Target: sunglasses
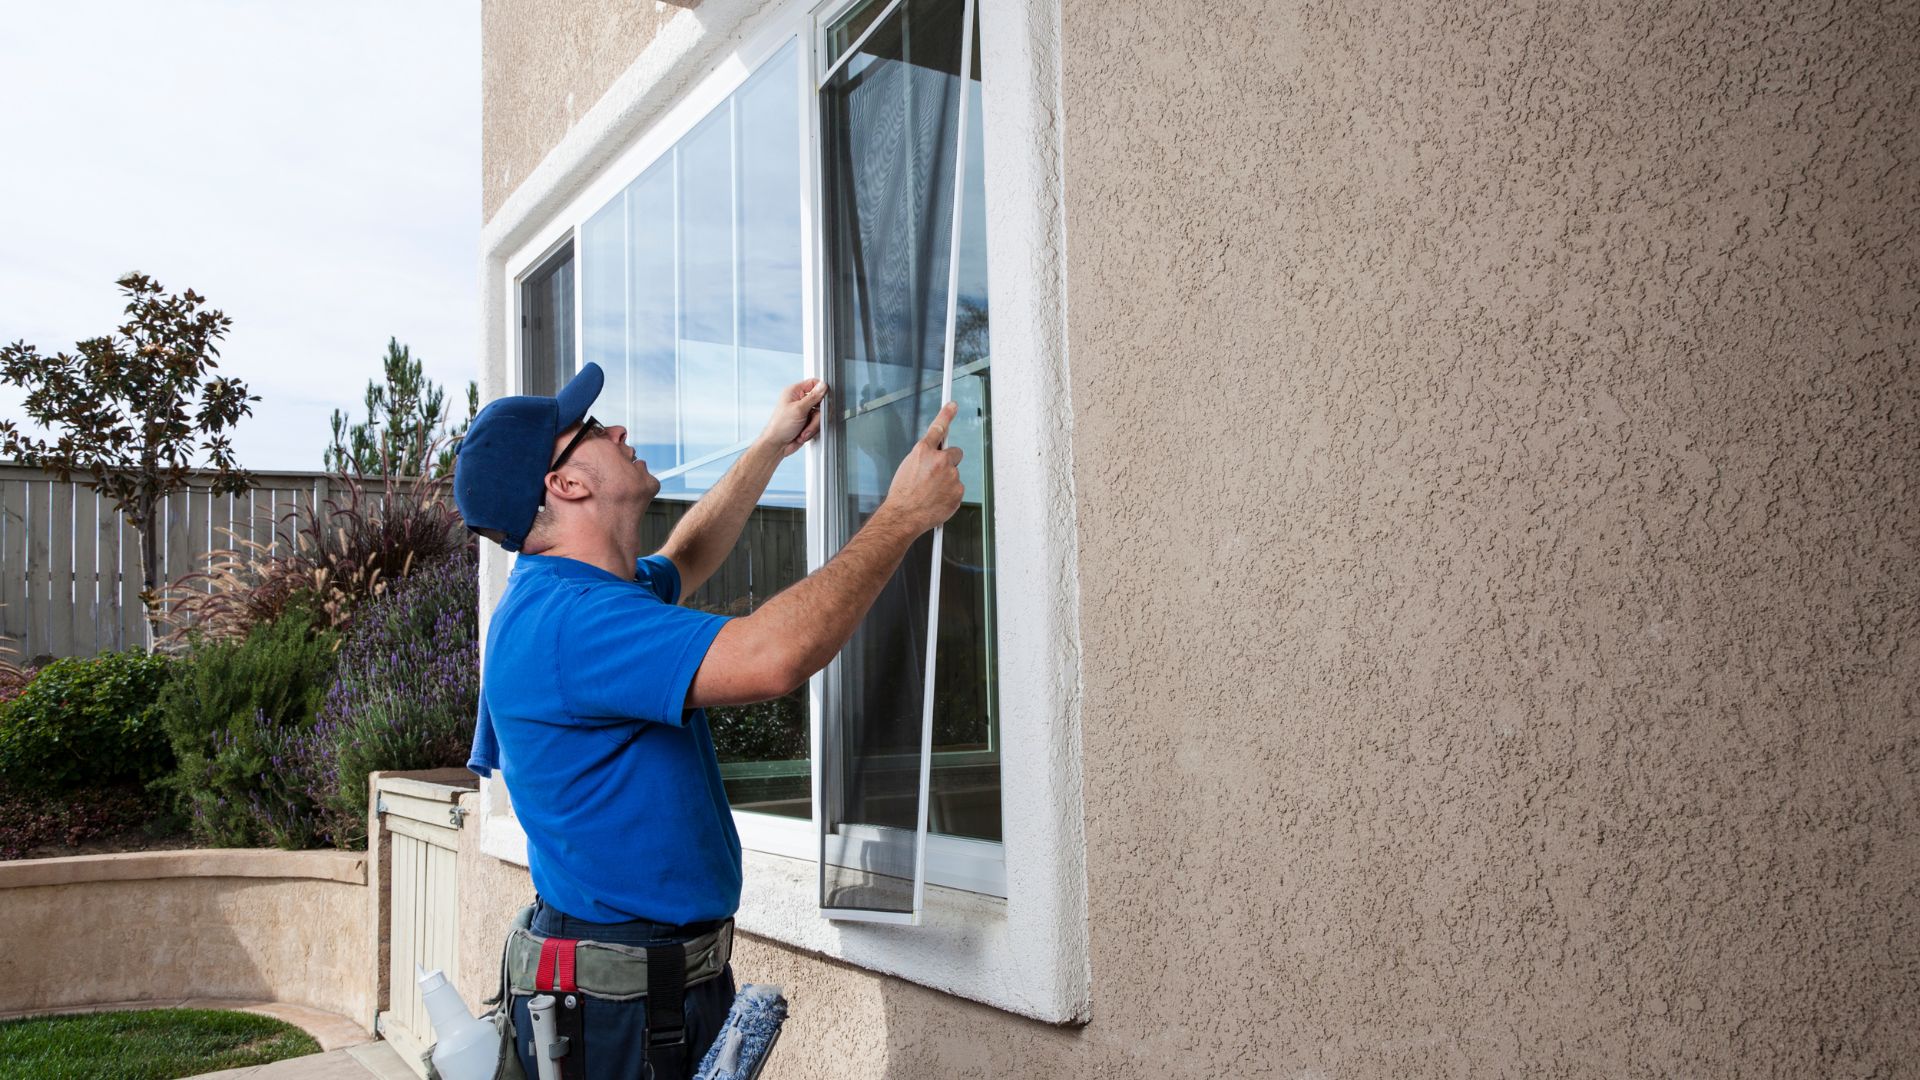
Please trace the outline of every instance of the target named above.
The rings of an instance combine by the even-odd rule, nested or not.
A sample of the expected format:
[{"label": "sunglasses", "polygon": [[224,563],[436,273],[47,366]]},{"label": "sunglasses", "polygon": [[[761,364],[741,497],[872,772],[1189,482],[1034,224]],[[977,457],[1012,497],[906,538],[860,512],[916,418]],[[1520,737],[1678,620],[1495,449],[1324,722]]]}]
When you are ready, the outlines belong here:
[{"label": "sunglasses", "polygon": [[571,454],[581,443],[590,438],[597,437],[606,432],[607,428],[594,418],[588,416],[575,436],[569,441],[549,467],[549,472],[559,469],[568,459]]}]

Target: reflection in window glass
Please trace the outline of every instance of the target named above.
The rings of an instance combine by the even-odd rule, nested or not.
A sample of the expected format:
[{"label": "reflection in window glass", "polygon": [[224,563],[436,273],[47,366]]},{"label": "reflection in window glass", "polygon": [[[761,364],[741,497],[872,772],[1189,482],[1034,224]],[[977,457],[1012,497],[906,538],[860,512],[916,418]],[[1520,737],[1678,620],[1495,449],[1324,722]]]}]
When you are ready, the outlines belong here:
[{"label": "reflection in window glass", "polygon": [[619,196],[587,221],[580,229],[581,264],[589,270],[581,275],[582,325],[586,359],[599,361],[605,374],[605,385],[594,407],[596,418],[615,413],[630,415],[627,364],[610,364],[599,358],[617,355],[624,350],[627,333],[626,318],[622,300],[627,287],[624,245],[627,200]]},{"label": "reflection in window glass", "polygon": [[[801,243],[797,44],[789,44],[582,227],[582,308],[586,357],[607,370],[607,388],[594,410],[601,421],[629,427],[629,442],[662,482],[662,493],[649,509],[642,534],[648,550],[658,549],[692,503],[718,480],[765,423],[779,392],[803,376]],[[729,797],[735,809],[802,817],[812,815],[806,696],[799,692],[769,703],[707,710]],[[728,561],[683,605],[740,616],[806,573],[803,459],[797,454],[782,465]]]},{"label": "reflection in window glass", "polygon": [[[740,423],[737,378],[733,171],[733,106],[717,109],[676,146],[680,251],[680,332],[679,407],[681,463],[686,463],[725,451],[739,440]],[[719,477],[717,468],[702,470],[704,488]]]},{"label": "reflection in window glass", "polygon": [[669,153],[629,186],[624,197],[630,209],[627,219],[628,290],[624,300],[630,334],[627,345],[629,443],[656,473],[680,463],[678,416],[678,373],[676,327],[674,192],[673,156]]},{"label": "reflection in window glass", "polygon": [[[843,544],[878,508],[895,469],[941,406],[961,94],[971,94],[969,127],[978,129],[977,75],[961,78],[964,3],[959,0],[905,0],[837,71],[822,92],[830,381],[839,389],[828,481],[831,541]],[[912,910],[922,733],[928,603],[933,575],[931,537],[914,546],[833,668],[829,694],[832,741],[823,759],[823,906],[904,913]],[[963,224],[954,391],[961,408],[949,441],[965,450],[967,502],[946,528],[934,701],[934,765],[929,825],[933,831],[996,840],[1001,836],[993,665],[990,435],[983,206],[971,205],[980,227]],[[980,140],[970,132],[969,176],[957,185],[964,201],[977,202]],[[829,32],[829,42],[851,42],[877,2]]]}]

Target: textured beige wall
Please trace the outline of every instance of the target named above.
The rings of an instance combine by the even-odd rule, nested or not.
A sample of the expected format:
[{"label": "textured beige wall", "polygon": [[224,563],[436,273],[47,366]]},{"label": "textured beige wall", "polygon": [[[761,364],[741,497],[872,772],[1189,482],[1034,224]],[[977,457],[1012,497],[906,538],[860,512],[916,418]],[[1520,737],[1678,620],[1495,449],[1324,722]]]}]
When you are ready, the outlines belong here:
[{"label": "textured beige wall", "polygon": [[1899,1075],[1920,1059],[1920,690],[1912,642],[1920,621],[1920,376],[1920,163],[1920,7],[1862,4],[1532,6],[1369,2],[1149,4],[1065,0],[1063,13],[1070,342],[1080,536],[1093,1023],[1053,1030],[900,982],[746,940],[742,975],[790,984],[796,1009],[772,1077],[1474,1076]]},{"label": "textured beige wall", "polygon": [[[365,1022],[369,1019],[367,973],[371,966],[362,925],[367,909],[364,858],[348,852],[187,851],[141,855],[76,857],[0,865],[0,1012],[48,1009],[97,1003],[211,998],[274,1001],[308,1006]],[[146,868],[141,873],[99,864],[103,860],[135,860]]]},{"label": "textured beige wall", "polygon": [[482,0],[482,220],[490,219],[503,201],[632,62],[663,25],[683,8],[650,0]]},{"label": "textured beige wall", "polygon": [[459,804],[468,811],[459,836],[456,871],[462,906],[458,929],[458,971],[448,974],[469,1005],[481,1012],[480,1003],[493,996],[499,988],[501,951],[510,920],[520,907],[533,901],[535,895],[527,869],[486,855],[479,850],[482,823],[480,797],[477,793],[460,797]]},{"label": "textured beige wall", "polygon": [[1919,457],[1920,5],[1858,3],[1517,5],[1355,2],[1134,4],[1065,0],[1064,69],[1071,359],[1082,564],[1088,862],[1098,1063],[1156,1047],[1186,1075],[1225,1075],[1263,1061],[1285,1076],[1893,1076],[1920,1061],[1919,661]]}]

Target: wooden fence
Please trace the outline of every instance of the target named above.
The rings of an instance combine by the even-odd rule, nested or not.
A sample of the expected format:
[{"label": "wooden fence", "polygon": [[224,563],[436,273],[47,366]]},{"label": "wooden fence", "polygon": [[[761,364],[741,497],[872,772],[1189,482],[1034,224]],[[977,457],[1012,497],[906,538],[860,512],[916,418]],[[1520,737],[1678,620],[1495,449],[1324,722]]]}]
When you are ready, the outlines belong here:
[{"label": "wooden fence", "polygon": [[[690,608],[733,615],[746,615],[773,594],[805,576],[807,560],[804,510],[763,505],[752,513],[730,555],[699,590],[681,599]],[[657,499],[649,505],[642,526],[642,551],[657,551],[692,504]]]},{"label": "wooden fence", "polygon": [[[142,586],[139,535],[107,499],[77,480],[62,482],[37,469],[0,464],[0,633],[15,662],[46,656],[89,656],[105,651],[146,647],[148,630],[139,596]],[[325,472],[255,472],[256,488],[237,496],[213,495],[208,475],[194,475],[187,489],[171,495],[158,512],[160,587],[207,567],[209,553],[239,547],[236,537],[266,546],[271,556],[291,550],[294,512],[346,501],[346,492],[333,490]],[[704,587],[683,602],[700,609],[741,615],[806,574],[804,512],[796,508],[761,507],[752,515],[735,550]],[[655,550],[687,510],[687,504],[660,500],[650,505],[643,528],[647,551]],[[382,502],[376,481],[366,507],[376,511]]]},{"label": "wooden fence", "polygon": [[[89,656],[104,651],[143,647],[148,643],[145,613],[139,597],[142,586],[139,535],[107,499],[77,480],[62,482],[37,469],[0,464],[0,633],[20,661],[42,656]],[[206,567],[209,552],[236,547],[235,535],[267,546],[275,555],[290,549],[292,524],[287,517],[297,506],[311,511],[331,498],[325,473],[259,472],[255,489],[236,496],[212,494],[208,476],[195,475],[187,489],[171,495],[158,514],[160,585]]]}]

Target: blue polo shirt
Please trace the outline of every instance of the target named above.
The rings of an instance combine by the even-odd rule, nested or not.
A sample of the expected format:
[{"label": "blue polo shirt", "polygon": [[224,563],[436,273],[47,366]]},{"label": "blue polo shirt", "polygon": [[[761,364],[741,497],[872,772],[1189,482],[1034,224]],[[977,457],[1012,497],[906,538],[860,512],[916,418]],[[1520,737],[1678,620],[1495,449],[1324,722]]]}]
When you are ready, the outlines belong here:
[{"label": "blue polo shirt", "polygon": [[522,554],[488,627],[478,720],[469,768],[483,777],[500,768],[509,786],[514,813],[525,831],[532,882],[543,901],[567,915],[602,923],[641,918],[675,925],[729,917],[738,907],[742,878],[741,852],[704,711],[685,707],[686,694],[711,642],[728,619],[675,606],[681,585],[677,567],[663,555],[641,558],[632,582],[575,559]]}]

